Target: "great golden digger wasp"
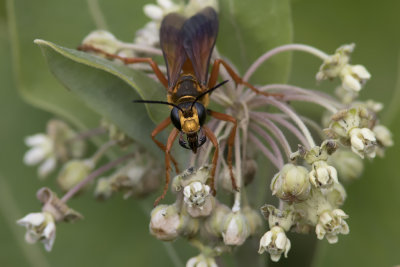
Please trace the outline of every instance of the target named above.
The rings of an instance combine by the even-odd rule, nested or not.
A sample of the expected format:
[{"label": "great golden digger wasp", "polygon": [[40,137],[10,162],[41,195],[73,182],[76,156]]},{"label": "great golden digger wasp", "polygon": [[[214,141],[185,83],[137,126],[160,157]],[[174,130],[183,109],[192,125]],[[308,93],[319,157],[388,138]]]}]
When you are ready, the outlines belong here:
[{"label": "great golden digger wasp", "polygon": [[[167,79],[152,58],[126,58],[104,52],[94,47],[84,45],[78,48],[85,51],[93,51],[101,53],[110,58],[116,58],[122,60],[125,64],[146,63],[150,65],[159,81],[164,85],[167,91],[167,101],[135,100],[136,103],[147,103],[166,104],[172,107],[170,115],[155,128],[151,134],[153,140],[165,153],[166,181],[162,195],[155,202],[155,206],[166,194],[170,179],[170,161],[172,161],[178,173],[177,163],[170,153],[173,144],[179,134],[179,143],[182,147],[192,150],[194,154],[205,143],[207,138],[211,141],[215,148],[212,161],[211,176],[209,181],[212,193],[215,195],[214,179],[219,152],[218,141],[211,129],[205,125],[207,114],[217,119],[230,122],[234,125],[228,138],[228,149],[227,160],[230,172],[233,188],[238,190],[232,170],[232,152],[237,126],[237,120],[232,116],[207,109],[210,93],[228,81],[222,82],[216,85],[221,64],[223,65],[236,84],[242,84],[259,94],[270,95],[260,91],[250,84],[242,80],[223,59],[215,59],[208,79],[208,73],[211,55],[216,41],[219,23],[216,11],[211,6],[203,9],[192,17],[188,18],[176,13],[171,13],[165,16],[161,24],[160,33],[160,43],[167,69]],[[154,137],[169,126],[172,122],[175,127],[169,135],[166,146]]]}]

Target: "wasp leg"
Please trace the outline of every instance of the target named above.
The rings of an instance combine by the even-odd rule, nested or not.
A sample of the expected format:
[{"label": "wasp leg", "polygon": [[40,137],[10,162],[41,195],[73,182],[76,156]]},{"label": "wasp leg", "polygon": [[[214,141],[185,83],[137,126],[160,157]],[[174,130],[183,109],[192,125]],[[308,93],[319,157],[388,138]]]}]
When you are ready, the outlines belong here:
[{"label": "wasp leg", "polygon": [[212,131],[207,126],[203,126],[203,129],[205,134],[210,141],[211,141],[215,148],[215,150],[212,161],[212,165],[210,182],[211,192],[214,196],[216,195],[215,184],[215,175],[218,158],[219,152],[219,145],[217,139]]},{"label": "wasp leg", "polygon": [[230,76],[232,77],[236,84],[242,84],[246,86],[256,93],[261,95],[270,96],[281,97],[284,95],[277,93],[271,93],[263,92],[259,90],[248,82],[242,80],[242,78],[237,74],[234,71],[229,65],[228,63],[221,59],[216,59],[214,62],[211,73],[208,85],[208,89],[214,87],[217,81],[219,73],[220,64],[222,64],[225,68]]},{"label": "wasp leg", "polygon": [[170,134],[168,138],[168,139],[165,152],[165,161],[166,175],[166,179],[162,195],[155,200],[154,205],[155,206],[157,206],[160,201],[164,198],[167,192],[169,184],[170,178],[170,151],[175,140],[178,135],[179,132],[175,127]]},{"label": "wasp leg", "polygon": [[233,117],[229,115],[210,110],[208,108],[208,114],[215,118],[219,120],[230,122],[234,124],[233,128],[231,130],[230,134],[228,138],[228,150],[227,161],[229,169],[231,180],[232,186],[234,190],[239,191],[239,189],[237,185],[235,177],[234,177],[232,164],[233,148],[234,143],[237,127],[237,120]]},{"label": "wasp leg", "polygon": [[[165,152],[166,152],[166,148],[164,144],[163,144],[155,138],[157,134],[158,134],[166,128],[171,122],[171,121],[170,117],[168,117],[163,121],[155,128],[151,134],[151,136],[152,140],[156,143],[159,148]],[[176,172],[176,173],[180,173],[177,162],[176,161],[172,155],[171,156],[171,161],[173,162]]]},{"label": "wasp leg", "polygon": [[150,65],[159,81],[164,85],[164,87],[168,89],[168,82],[164,75],[159,68],[157,64],[153,59],[149,58],[135,58],[123,57],[113,54],[109,53],[90,45],[80,45],[77,50],[86,51],[91,51],[102,54],[108,58],[115,59],[113,58],[118,59],[122,61],[126,64],[143,63],[147,63]]}]

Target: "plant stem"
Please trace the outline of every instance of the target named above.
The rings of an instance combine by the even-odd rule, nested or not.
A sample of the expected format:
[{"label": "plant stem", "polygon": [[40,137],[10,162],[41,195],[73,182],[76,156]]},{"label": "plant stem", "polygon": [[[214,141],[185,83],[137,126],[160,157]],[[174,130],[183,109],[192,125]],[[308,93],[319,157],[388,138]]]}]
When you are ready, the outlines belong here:
[{"label": "plant stem", "polygon": [[288,45],[283,45],[275,48],[267,52],[261,56],[252,64],[243,77],[243,81],[248,81],[256,70],[260,67],[260,65],[270,58],[271,57],[282,52],[289,51],[301,51],[309,53],[323,60],[326,60],[329,56],[329,55],[320,50],[310,46],[302,44],[286,44]]},{"label": "plant stem", "polygon": [[280,124],[286,128],[295,135],[304,146],[307,146],[307,140],[303,134],[291,123],[283,118],[280,114],[272,114],[266,113],[265,115],[266,117],[271,119],[271,120],[275,121]]},{"label": "plant stem", "polygon": [[273,105],[288,115],[298,126],[303,133],[307,140],[309,145],[308,148],[309,149],[315,146],[315,143],[310,132],[298,115],[285,104],[281,102],[271,98],[264,97],[265,101]]},{"label": "plant stem", "polygon": [[89,12],[92,18],[97,29],[100,29],[107,30],[108,28],[106,21],[102,12],[99,5],[98,0],[87,0],[88,8],[89,8]]},{"label": "plant stem", "polygon": [[93,136],[94,136],[106,133],[107,131],[106,129],[102,127],[97,127],[99,128],[90,129],[90,130],[79,133],[65,142],[70,143],[75,141],[82,140],[92,137]]},{"label": "plant stem", "polygon": [[91,173],[83,180],[78,184],[66,193],[61,199],[62,202],[65,203],[78,192],[87,184],[92,181],[97,177],[107,171],[111,169],[130,158],[134,157],[135,153],[131,153],[121,157],[102,166]]},{"label": "plant stem", "polygon": [[254,131],[266,140],[271,147],[274,152],[274,154],[271,153],[272,158],[279,164],[274,164],[278,167],[281,166],[279,167],[283,166],[283,159],[281,151],[276,143],[270,135],[260,127],[257,125],[252,123],[251,128]]},{"label": "plant stem", "polygon": [[94,167],[98,161],[110,147],[114,146],[117,142],[115,140],[111,140],[101,146],[99,149],[90,159],[93,163]]},{"label": "plant stem", "polygon": [[262,116],[264,112],[251,112],[250,115],[254,121],[255,122],[265,127],[271,131],[271,132],[276,138],[277,139],[284,150],[286,154],[288,160],[290,160],[290,156],[292,153],[290,145],[286,138],[280,129],[270,120]]}]

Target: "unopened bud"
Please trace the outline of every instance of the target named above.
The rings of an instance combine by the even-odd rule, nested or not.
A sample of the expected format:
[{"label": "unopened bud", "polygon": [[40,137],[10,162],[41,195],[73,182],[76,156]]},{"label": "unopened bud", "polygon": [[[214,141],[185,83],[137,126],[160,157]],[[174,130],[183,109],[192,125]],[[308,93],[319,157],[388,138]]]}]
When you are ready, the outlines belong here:
[{"label": "unopened bud", "polygon": [[282,169],[282,170],[275,175],[271,182],[271,187],[272,193],[281,199],[290,202],[300,202],[305,200],[309,197],[311,186],[308,176],[308,170],[304,167],[291,164],[286,164]]},{"label": "unopened bud", "polygon": [[93,162],[90,160],[71,160],[64,165],[58,176],[57,181],[60,187],[63,191],[67,191],[71,189],[84,179],[84,178],[88,176],[91,171],[93,170],[94,166]]},{"label": "unopened bud", "polygon": [[359,178],[363,172],[364,166],[363,160],[358,156],[349,150],[344,149],[340,149],[335,153],[328,159],[328,163],[333,166],[334,166],[338,173],[341,181],[350,181]]},{"label": "unopened bud", "polygon": [[222,226],[225,219],[231,211],[225,204],[220,203],[216,201],[216,205],[213,211],[210,216],[206,219],[204,224],[206,232],[213,237],[217,237],[218,238],[222,236]]},{"label": "unopened bud", "polygon": [[226,245],[234,245],[238,246],[242,245],[249,236],[251,231],[250,226],[244,214],[240,211],[236,212],[231,212],[225,219],[223,224],[222,231],[223,240]]},{"label": "unopened bud", "polygon": [[159,205],[153,209],[151,213],[150,228],[150,233],[158,239],[165,241],[171,241],[175,239],[179,236],[179,231],[182,226],[182,223],[176,205]]}]

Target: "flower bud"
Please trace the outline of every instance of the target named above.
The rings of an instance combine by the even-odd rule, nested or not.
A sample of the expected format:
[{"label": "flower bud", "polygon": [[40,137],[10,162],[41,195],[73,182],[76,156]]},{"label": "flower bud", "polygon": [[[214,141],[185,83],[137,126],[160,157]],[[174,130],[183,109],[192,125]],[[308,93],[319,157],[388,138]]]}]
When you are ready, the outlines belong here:
[{"label": "flower bud", "polygon": [[44,245],[46,251],[51,251],[55,240],[56,234],[56,227],[55,222],[53,217],[50,213],[46,212],[42,212],[38,213],[30,213],[21,219],[16,222],[20,225],[26,227],[27,231],[25,235],[25,239],[27,243],[33,244],[40,240]]},{"label": "flower bud", "polygon": [[236,212],[231,212],[225,219],[222,228],[222,234],[223,240],[226,245],[234,245],[238,246],[242,245],[249,236],[251,232],[250,226],[244,214],[240,211]]},{"label": "flower bud", "polygon": [[47,133],[51,140],[53,140],[54,147],[54,151],[58,160],[64,162],[71,158],[81,158],[86,151],[86,142],[81,139],[73,139],[76,137],[77,133],[72,129],[63,121],[55,119],[51,119],[47,124]]},{"label": "flower bud", "polygon": [[384,156],[384,151],[386,147],[390,147],[394,145],[394,144],[390,130],[386,127],[382,125],[376,125],[373,129],[378,145],[377,154],[382,157]]},{"label": "flower bud", "polygon": [[374,158],[376,154],[376,139],[374,134],[370,129],[366,128],[355,128],[351,130],[350,129],[349,133],[352,151],[358,155],[363,159],[365,155],[370,158]]},{"label": "flower bud", "polygon": [[359,93],[358,91],[350,90],[346,89],[342,86],[338,86],[335,90],[335,95],[340,99],[342,103],[348,105],[350,104],[358,97]]},{"label": "flower bud", "polygon": [[261,254],[265,251],[269,253],[272,261],[277,262],[280,258],[283,253],[286,258],[291,246],[291,242],[287,237],[284,230],[279,226],[273,226],[270,231],[266,232],[260,241],[259,254]]},{"label": "flower bud", "polygon": [[94,166],[93,162],[90,160],[71,160],[64,165],[58,176],[57,181],[60,187],[64,191],[68,191],[74,187],[86,177],[87,177],[92,170],[93,170]]},{"label": "flower bud", "polygon": [[103,30],[96,30],[91,32],[88,36],[86,36],[82,42],[83,45],[86,45],[94,47],[110,54],[116,54],[119,49],[119,40],[111,33],[107,31]]},{"label": "flower bud", "polygon": [[339,183],[335,183],[330,189],[325,192],[324,192],[327,199],[332,206],[336,208],[342,206],[347,196],[346,192],[343,186]]},{"label": "flower bud", "polygon": [[225,219],[231,211],[225,204],[220,203],[216,201],[215,207],[210,216],[205,220],[204,225],[206,232],[212,236],[212,237],[216,237],[218,238],[222,236],[222,226]]},{"label": "flower bud", "polygon": [[358,156],[351,152],[350,150],[340,149],[335,153],[328,159],[328,163],[336,168],[336,169],[339,174],[340,179],[343,181],[350,181],[359,178],[363,172],[364,166],[363,160]]},{"label": "flower bud", "polygon": [[294,223],[294,214],[291,210],[287,209],[280,210],[271,205],[263,205],[265,206],[261,207],[261,212],[268,221],[269,223],[270,228],[274,227],[275,226],[279,226],[285,231],[289,231],[293,225]]},{"label": "flower bud", "polygon": [[198,255],[198,256],[190,258],[186,264],[186,267],[218,267],[218,265],[216,263],[214,258],[205,256],[205,255],[202,254]]},{"label": "flower bud", "polygon": [[118,127],[114,124],[110,122],[105,119],[102,119],[101,124],[101,126],[105,128],[108,131],[109,139],[112,140],[116,141],[119,146],[123,148],[125,148],[131,144],[133,143],[133,139],[126,134]]},{"label": "flower bud", "polygon": [[335,168],[327,164],[326,161],[320,160],[322,161],[317,161],[313,163],[312,167],[312,171],[309,174],[310,182],[317,188],[325,188],[330,187],[333,183],[338,183],[337,172]]},{"label": "flower bud", "polygon": [[110,176],[108,180],[111,187],[112,191],[120,192],[124,192],[124,198],[126,199],[130,197],[142,197],[158,189],[160,182],[160,177],[163,170],[161,168],[150,154],[146,153],[139,153],[125,165],[117,170],[117,171]]},{"label": "flower bud", "polygon": [[259,213],[255,210],[248,206],[247,206],[243,208],[243,213],[247,220],[248,224],[250,228],[250,235],[253,235],[258,232],[262,225],[262,220]]},{"label": "flower bud", "polygon": [[337,234],[343,234],[345,235],[349,233],[349,228],[347,224],[344,219],[348,219],[348,215],[344,213],[344,211],[340,209],[336,209],[332,211],[330,210],[325,211],[319,215],[319,220],[316,226],[316,230],[317,238],[322,240],[325,236],[328,242],[332,244],[338,241]]},{"label": "flower bud", "polygon": [[179,236],[179,231],[182,226],[182,223],[176,205],[159,205],[152,210],[151,214],[151,218],[149,227],[150,229],[150,233],[158,239],[164,241],[171,241],[175,239]]},{"label": "flower bud", "polygon": [[292,164],[286,164],[282,169],[282,170],[275,175],[271,182],[271,186],[272,194],[283,200],[290,202],[299,202],[303,201],[309,197],[311,187],[308,176],[308,170],[301,166],[296,166]]},{"label": "flower bud", "polygon": [[112,188],[108,179],[103,177],[103,178],[98,179],[95,190],[94,189],[94,194],[97,200],[105,200],[110,198],[112,194]]}]

